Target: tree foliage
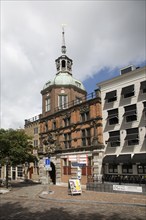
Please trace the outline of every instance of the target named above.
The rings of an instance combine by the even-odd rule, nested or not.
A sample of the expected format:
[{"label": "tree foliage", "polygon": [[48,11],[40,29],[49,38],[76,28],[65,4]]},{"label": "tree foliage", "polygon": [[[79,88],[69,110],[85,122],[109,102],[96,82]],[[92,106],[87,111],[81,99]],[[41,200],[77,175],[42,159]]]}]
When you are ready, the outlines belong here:
[{"label": "tree foliage", "polygon": [[38,159],[34,156],[32,154],[33,147],[31,143],[31,137],[25,134],[24,130],[20,129],[19,130],[7,129],[9,130],[0,129],[0,162],[2,165],[5,164],[6,160],[6,157],[8,157],[11,164],[12,165],[17,165],[22,164],[26,162],[33,162]]}]

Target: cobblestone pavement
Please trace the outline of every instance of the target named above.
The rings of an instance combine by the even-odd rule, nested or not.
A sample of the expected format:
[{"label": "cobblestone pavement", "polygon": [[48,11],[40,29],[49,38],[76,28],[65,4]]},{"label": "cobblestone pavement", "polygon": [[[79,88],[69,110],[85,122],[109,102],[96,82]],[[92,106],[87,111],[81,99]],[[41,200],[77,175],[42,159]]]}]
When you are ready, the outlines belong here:
[{"label": "cobblestone pavement", "polygon": [[84,188],[81,195],[73,195],[75,196],[68,195],[68,191],[67,187],[59,186],[52,185],[49,189],[52,193],[46,195],[41,193],[46,191],[46,186],[37,184],[38,185],[25,185],[18,187],[14,188],[9,192],[5,194],[0,194],[0,220],[29,220],[33,219],[38,220],[44,220],[48,219],[53,220],[82,220],[82,219],[86,220],[90,219],[91,220],[142,220],[146,219],[146,196],[133,194],[104,193],[98,192],[86,191]]}]

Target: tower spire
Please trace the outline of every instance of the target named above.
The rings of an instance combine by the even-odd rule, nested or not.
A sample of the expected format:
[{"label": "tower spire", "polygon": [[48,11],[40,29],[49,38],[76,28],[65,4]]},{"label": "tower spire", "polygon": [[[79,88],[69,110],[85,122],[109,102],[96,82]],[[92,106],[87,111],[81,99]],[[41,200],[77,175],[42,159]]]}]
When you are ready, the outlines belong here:
[{"label": "tower spire", "polygon": [[65,54],[66,52],[65,39],[65,35],[64,28],[65,24],[62,24],[62,45],[61,50],[62,54]]}]

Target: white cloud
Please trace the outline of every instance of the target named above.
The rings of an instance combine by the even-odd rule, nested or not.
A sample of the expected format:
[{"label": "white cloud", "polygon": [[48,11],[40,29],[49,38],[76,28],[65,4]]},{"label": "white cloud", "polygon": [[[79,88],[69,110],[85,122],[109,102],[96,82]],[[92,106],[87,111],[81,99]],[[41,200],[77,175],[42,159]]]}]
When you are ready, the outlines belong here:
[{"label": "white cloud", "polygon": [[2,1],[1,4],[1,61],[1,88],[2,120],[1,127],[7,128],[10,127],[23,127],[24,119],[35,115],[41,113],[41,97],[40,92],[46,81],[50,80],[54,77],[56,72],[55,65],[55,59],[61,55],[61,23],[67,23],[65,37],[67,49],[67,54],[73,61],[73,76],[83,81],[89,77],[94,77],[94,74],[99,74],[100,69],[125,66],[131,63],[138,64],[146,59],[145,53],[146,49],[145,40],[145,1],[139,1]]}]

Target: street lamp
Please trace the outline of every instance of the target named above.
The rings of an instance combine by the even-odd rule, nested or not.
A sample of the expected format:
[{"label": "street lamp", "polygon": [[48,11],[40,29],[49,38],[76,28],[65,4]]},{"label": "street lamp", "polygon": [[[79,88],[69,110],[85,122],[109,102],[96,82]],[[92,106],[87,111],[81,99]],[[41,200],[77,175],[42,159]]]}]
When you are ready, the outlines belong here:
[{"label": "street lamp", "polygon": [[8,169],[9,161],[9,157],[7,157],[5,158],[6,162],[6,187],[8,190]]},{"label": "street lamp", "polygon": [[29,165],[28,162],[25,162],[25,180],[26,182],[28,178],[27,174]]}]

